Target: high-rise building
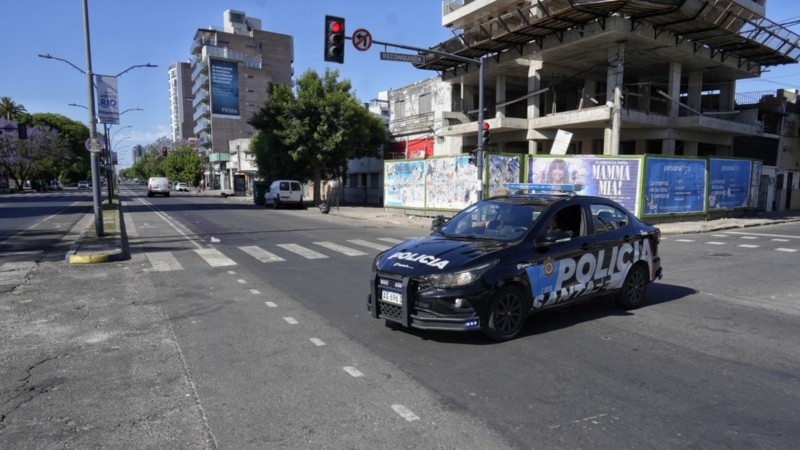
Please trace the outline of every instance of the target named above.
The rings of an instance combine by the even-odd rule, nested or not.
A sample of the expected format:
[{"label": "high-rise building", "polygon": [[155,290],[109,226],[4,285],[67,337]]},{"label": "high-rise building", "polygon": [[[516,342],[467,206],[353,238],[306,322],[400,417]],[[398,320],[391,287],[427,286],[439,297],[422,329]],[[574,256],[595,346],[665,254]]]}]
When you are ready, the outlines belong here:
[{"label": "high-rise building", "polygon": [[293,79],[293,36],[261,30],[261,20],[247,16],[243,11],[225,10],[224,15],[224,29],[202,28],[197,30],[191,48],[191,87],[193,132],[209,161],[206,174],[206,185],[230,189],[230,177],[226,175],[226,165],[230,160],[229,141],[251,137],[254,130],[247,122],[266,100],[270,83],[290,85]]},{"label": "high-rise building", "polygon": [[170,95],[170,102],[172,138],[173,141],[187,140],[194,137],[193,124],[193,117],[191,87],[191,66],[189,62],[176,62],[171,64],[168,70]]}]

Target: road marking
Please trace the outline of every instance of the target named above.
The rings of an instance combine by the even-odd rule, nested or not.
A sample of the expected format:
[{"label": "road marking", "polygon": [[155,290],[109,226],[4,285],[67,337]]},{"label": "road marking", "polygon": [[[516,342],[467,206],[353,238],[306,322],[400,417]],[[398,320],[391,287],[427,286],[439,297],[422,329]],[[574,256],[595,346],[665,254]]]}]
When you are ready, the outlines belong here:
[{"label": "road marking", "polygon": [[24,251],[4,252],[0,253],[0,257],[15,256],[32,255],[39,254],[43,252],[43,250],[33,250],[29,251]]},{"label": "road marking", "polygon": [[236,281],[240,284],[247,284],[247,281],[243,279],[239,279]]},{"label": "road marking", "polygon": [[258,290],[256,289],[252,289],[250,290],[251,294],[255,295],[259,295],[262,293]]},{"label": "road marking", "polygon": [[774,250],[784,252],[795,252],[799,251],[797,249],[783,248],[777,248]]},{"label": "road marking", "polygon": [[288,323],[292,325],[295,325],[299,323],[297,320],[291,317],[284,317],[284,320]]},{"label": "road marking", "polygon": [[774,237],[792,239],[800,239],[800,236],[794,235],[790,235],[772,234],[764,233],[742,232],[731,231],[727,234],[750,235],[766,237]]},{"label": "road marking", "polygon": [[726,234],[714,234],[710,236],[715,237],[724,238],[729,236]]},{"label": "road marking", "polygon": [[366,253],[359,250],[354,249],[344,246],[330,242],[314,242],[314,244],[318,245],[337,252],[344,254],[348,256],[357,256],[366,255]]},{"label": "road marking", "polygon": [[363,375],[364,374],[354,367],[349,366],[345,366],[343,369],[349,374],[354,377],[362,377]]},{"label": "road marking", "polygon": [[770,240],[774,242],[790,242],[790,239],[778,238],[774,238]]},{"label": "road marking", "polygon": [[404,240],[403,240],[392,238],[379,238],[378,240],[390,243],[395,245],[401,243],[406,241]]},{"label": "road marking", "polygon": [[278,244],[277,246],[282,248],[286,250],[299,255],[307,259],[321,259],[328,258],[328,256],[309,249],[296,244]]},{"label": "road marking", "polygon": [[264,304],[271,308],[273,308],[277,307],[277,304],[273,303],[275,302],[268,301]]},{"label": "road marking", "polygon": [[406,420],[410,422],[413,421],[419,420],[421,419],[410,410],[404,406],[400,404],[395,404],[391,406],[394,411]]},{"label": "road marking", "polygon": [[712,241],[708,241],[710,242],[706,242],[706,244],[711,245],[726,245],[726,243],[724,242]]},{"label": "road marking", "polygon": [[690,243],[695,241],[692,239],[676,239],[675,242],[679,242]]},{"label": "road marking", "polygon": [[310,341],[316,346],[324,346],[326,345],[325,342],[320,339],[316,338],[310,338]]},{"label": "road marking", "polygon": [[155,252],[157,253],[145,252],[151,266],[151,271],[161,272],[170,271],[183,270],[182,266],[171,252]]},{"label": "road marking", "polygon": [[737,246],[743,248],[756,248],[760,247],[759,245],[747,244],[741,244]]},{"label": "road marking", "polygon": [[384,245],[375,243],[359,239],[355,239],[353,240],[348,240],[348,242],[381,251],[387,250],[392,247]]},{"label": "road marking", "polygon": [[285,259],[280,257],[257,246],[246,246],[238,248],[263,263],[278,262],[286,261]]},{"label": "road marking", "polygon": [[219,251],[212,248],[206,249],[196,249],[195,252],[209,264],[213,267],[231,266],[236,264],[235,262],[227,257]]},{"label": "road marking", "polygon": [[756,240],[760,238],[756,236],[742,236],[739,238],[747,240]]}]

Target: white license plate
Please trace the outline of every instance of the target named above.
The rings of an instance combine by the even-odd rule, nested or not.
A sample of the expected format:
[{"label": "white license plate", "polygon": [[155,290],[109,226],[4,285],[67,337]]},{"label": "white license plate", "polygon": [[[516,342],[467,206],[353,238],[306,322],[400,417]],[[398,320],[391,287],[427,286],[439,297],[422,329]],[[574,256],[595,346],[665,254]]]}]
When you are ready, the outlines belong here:
[{"label": "white license plate", "polygon": [[383,290],[381,294],[381,300],[386,302],[398,305],[402,305],[402,296],[400,293],[396,292]]}]

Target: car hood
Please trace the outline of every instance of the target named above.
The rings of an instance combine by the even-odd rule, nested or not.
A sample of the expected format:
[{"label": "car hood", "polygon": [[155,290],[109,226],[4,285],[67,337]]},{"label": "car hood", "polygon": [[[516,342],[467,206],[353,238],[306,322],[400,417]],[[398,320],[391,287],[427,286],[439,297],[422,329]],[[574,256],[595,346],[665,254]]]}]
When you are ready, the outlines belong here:
[{"label": "car hood", "polygon": [[486,256],[509,247],[509,243],[494,241],[444,238],[439,236],[431,236],[425,238],[410,240],[393,247],[382,254],[377,263],[379,270],[385,272],[403,275],[422,276],[437,273],[457,271],[471,266],[485,259]]}]

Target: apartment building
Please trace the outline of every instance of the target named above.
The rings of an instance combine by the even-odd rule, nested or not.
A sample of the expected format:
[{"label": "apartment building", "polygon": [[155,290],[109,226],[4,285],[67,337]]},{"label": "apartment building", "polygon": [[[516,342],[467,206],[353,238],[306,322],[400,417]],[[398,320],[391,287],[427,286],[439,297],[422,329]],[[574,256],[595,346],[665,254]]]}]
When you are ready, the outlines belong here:
[{"label": "apartment building", "polygon": [[230,141],[252,137],[254,130],[247,122],[266,100],[270,83],[291,85],[293,73],[293,38],[287,35],[261,30],[261,19],[249,17],[242,11],[226,10],[223,15],[224,29],[198,28],[191,46],[191,103],[193,132],[208,159],[205,180],[207,186],[224,189],[232,189],[232,177],[228,164],[231,160]]},{"label": "apartment building", "polygon": [[170,65],[168,69],[168,75],[170,99],[170,113],[172,138],[173,142],[188,140],[194,137],[193,124],[193,117],[191,87],[191,64],[188,62],[175,62]]}]

